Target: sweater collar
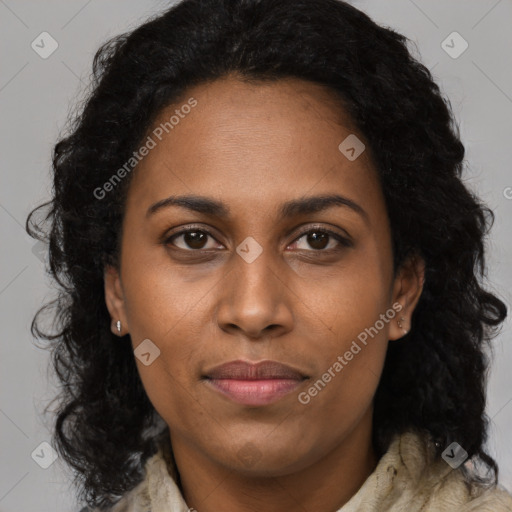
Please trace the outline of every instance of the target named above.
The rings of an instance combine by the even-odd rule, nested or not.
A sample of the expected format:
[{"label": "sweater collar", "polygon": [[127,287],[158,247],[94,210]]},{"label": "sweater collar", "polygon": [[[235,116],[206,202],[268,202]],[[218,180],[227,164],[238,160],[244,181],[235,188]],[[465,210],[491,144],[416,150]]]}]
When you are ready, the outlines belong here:
[{"label": "sweater collar", "polygon": [[[471,499],[461,471],[454,470],[444,461],[435,458],[435,448],[433,443],[425,437],[415,432],[406,432],[394,437],[387,451],[380,459],[375,469],[351,499],[340,508],[336,512],[398,512],[402,511],[413,512],[424,510],[424,506],[435,506],[431,510],[451,512],[458,509],[457,505],[467,503]],[[140,502],[140,508],[134,508],[133,512],[151,510],[151,512],[188,512],[192,510],[185,501],[180,489],[181,485],[175,461],[173,457],[168,432],[167,436],[160,438],[158,452],[146,462],[146,476],[139,489],[138,494],[145,497]]]}]

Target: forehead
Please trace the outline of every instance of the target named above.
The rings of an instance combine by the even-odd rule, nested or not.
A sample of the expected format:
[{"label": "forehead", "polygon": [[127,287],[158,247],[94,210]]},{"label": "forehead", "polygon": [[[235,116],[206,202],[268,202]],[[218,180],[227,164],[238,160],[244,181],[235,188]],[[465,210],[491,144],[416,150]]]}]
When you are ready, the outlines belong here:
[{"label": "forehead", "polygon": [[[364,138],[356,129],[332,91],[318,84],[297,79],[247,83],[233,77],[229,77],[189,88],[181,98],[163,110],[148,133],[156,143],[137,166],[128,197],[128,207],[146,207],[170,195],[183,194],[205,195],[218,198],[232,206],[231,211],[278,211],[277,206],[286,200],[304,196],[332,193],[342,193],[368,205],[378,205],[382,198],[368,144],[355,160],[350,159],[338,148],[346,140],[363,142]],[[196,102],[192,109],[184,106],[192,104],[191,99]],[[161,133],[161,140],[153,133]]]}]

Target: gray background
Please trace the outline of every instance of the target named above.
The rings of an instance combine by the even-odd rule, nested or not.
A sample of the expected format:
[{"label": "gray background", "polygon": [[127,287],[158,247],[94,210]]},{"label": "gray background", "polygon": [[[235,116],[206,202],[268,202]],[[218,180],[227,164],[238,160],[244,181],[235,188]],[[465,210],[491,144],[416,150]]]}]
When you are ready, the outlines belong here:
[{"label": "gray background", "polygon": [[[70,489],[71,474],[59,458],[47,469],[42,469],[30,456],[41,443],[50,440],[51,416],[42,416],[41,411],[55,395],[55,381],[47,373],[48,353],[35,345],[28,329],[35,310],[52,296],[52,287],[42,262],[33,251],[34,241],[25,234],[23,227],[27,213],[50,195],[50,154],[52,146],[63,129],[68,114],[87,86],[93,55],[100,44],[113,35],[135,27],[147,17],[160,11],[169,4],[163,1],[79,0],[28,1],[0,0],[1,66],[0,88],[1,148],[0,226],[1,231],[0,306],[2,336],[0,366],[0,512],[55,512],[79,510]],[[512,285],[512,241],[510,225],[512,210],[511,136],[512,132],[512,0],[362,0],[352,2],[376,21],[408,36],[417,46],[417,56],[432,70],[444,93],[450,98],[467,152],[467,182],[495,212],[496,220],[488,246],[489,276],[492,289],[510,306]],[[512,364],[511,321],[509,316],[495,342],[495,358],[489,382],[488,414],[493,418],[488,449],[497,458],[501,471],[500,483],[512,492]],[[31,48],[31,43],[45,30],[58,42],[58,49],[45,60]],[[456,30],[470,45],[458,58],[449,57],[441,43]],[[451,46],[458,50],[461,43],[456,40]]]}]

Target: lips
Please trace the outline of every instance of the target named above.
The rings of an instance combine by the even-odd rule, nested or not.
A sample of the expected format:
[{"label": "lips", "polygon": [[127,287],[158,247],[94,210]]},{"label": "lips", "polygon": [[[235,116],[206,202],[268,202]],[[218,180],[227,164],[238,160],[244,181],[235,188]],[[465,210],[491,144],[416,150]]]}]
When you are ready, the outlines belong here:
[{"label": "lips", "polygon": [[258,363],[251,363],[240,360],[226,363],[216,367],[206,373],[205,377],[211,379],[225,379],[248,380],[286,379],[301,380],[307,377],[299,371],[290,366],[274,361],[262,361]]},{"label": "lips", "polygon": [[298,370],[290,366],[274,361],[264,361],[254,364],[240,360],[236,360],[216,367],[206,373],[204,380],[207,387],[233,402],[248,406],[263,406],[277,401],[299,387],[308,377]]}]

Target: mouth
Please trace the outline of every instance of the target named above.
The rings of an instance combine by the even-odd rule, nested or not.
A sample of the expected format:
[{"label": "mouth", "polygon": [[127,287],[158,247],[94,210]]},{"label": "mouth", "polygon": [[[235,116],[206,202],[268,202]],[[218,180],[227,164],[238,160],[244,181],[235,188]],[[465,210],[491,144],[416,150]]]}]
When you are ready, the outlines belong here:
[{"label": "mouth", "polygon": [[212,390],[221,394],[236,403],[252,406],[263,406],[277,401],[297,388],[309,377],[293,367],[274,361],[265,361],[255,364],[240,360],[236,360],[216,367],[206,373],[203,378],[207,386]]}]

